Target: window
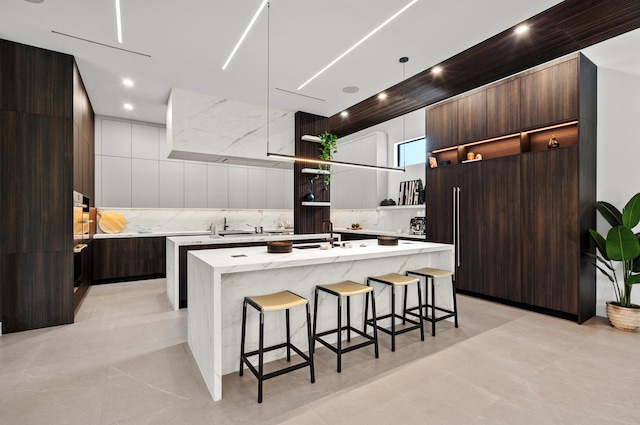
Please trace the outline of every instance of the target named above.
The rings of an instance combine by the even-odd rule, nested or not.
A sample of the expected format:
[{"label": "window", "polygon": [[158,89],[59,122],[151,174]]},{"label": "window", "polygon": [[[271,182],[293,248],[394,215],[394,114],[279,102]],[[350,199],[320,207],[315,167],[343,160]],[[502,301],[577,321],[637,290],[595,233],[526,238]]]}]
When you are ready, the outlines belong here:
[{"label": "window", "polygon": [[415,164],[426,163],[426,141],[424,137],[419,138],[396,144],[396,167],[401,167]]}]

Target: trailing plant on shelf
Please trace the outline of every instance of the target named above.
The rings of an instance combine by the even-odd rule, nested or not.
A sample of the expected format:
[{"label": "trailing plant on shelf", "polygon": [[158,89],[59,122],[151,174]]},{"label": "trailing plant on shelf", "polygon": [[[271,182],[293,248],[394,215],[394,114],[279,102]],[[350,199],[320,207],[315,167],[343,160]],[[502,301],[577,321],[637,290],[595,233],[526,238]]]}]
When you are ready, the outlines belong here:
[{"label": "trailing plant on shelf", "polygon": [[[596,209],[611,226],[605,238],[594,229],[589,229],[590,234],[596,244],[597,254],[588,253],[595,260],[594,265],[612,283],[617,300],[607,302],[607,314],[612,325],[617,328],[628,330],[633,330],[628,325],[617,326],[612,319],[612,314],[616,312],[621,308],[634,310],[626,312],[627,319],[631,314],[640,321],[640,306],[631,303],[631,296],[633,285],[640,283],[640,233],[635,234],[633,230],[640,222],[640,193],[636,193],[625,206],[621,212],[614,206],[608,202],[600,201],[596,203]],[[636,330],[640,325],[639,321],[635,327]],[[622,276],[617,275],[622,270]]]},{"label": "trailing plant on shelf", "polygon": [[[325,133],[318,135],[318,136],[322,142],[319,149],[320,151],[319,159],[327,161],[331,161],[333,159],[333,155],[337,153],[337,142],[338,138],[336,135],[329,133],[325,131]],[[327,190],[331,179],[331,174],[323,174],[324,180],[324,190]],[[318,168],[325,170],[330,170],[330,166],[325,164],[321,164]],[[320,175],[317,175],[316,178],[320,178]]]}]

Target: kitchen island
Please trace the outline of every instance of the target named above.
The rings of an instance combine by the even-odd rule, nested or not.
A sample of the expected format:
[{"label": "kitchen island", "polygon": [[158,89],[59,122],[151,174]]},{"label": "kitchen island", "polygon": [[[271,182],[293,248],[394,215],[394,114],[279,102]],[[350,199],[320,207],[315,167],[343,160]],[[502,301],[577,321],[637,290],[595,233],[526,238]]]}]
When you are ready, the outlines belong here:
[{"label": "kitchen island", "polygon": [[[352,242],[352,248],[312,249],[294,249],[290,254],[269,254],[265,246],[188,252],[188,291],[190,301],[188,311],[188,343],[214,401],[222,398],[222,375],[238,371],[239,362],[242,303],[245,296],[266,294],[287,289],[307,298],[313,304],[314,286],[348,279],[365,284],[367,276],[380,275],[392,272],[403,273],[408,269],[435,267],[453,270],[453,249],[452,245],[424,242],[402,241],[396,246],[380,246],[375,239]],[[284,314],[271,313],[265,321],[265,345],[285,340]],[[304,309],[295,309],[291,311],[292,342],[304,350],[307,348]],[[335,326],[335,298],[328,298],[329,305],[324,306],[325,296],[319,299],[318,332]],[[256,349],[258,340],[257,313],[249,312],[247,320],[247,351]],[[390,311],[390,304],[387,289],[375,286],[378,315]],[[444,285],[438,293],[438,304],[451,308],[451,294],[445,290],[449,285]],[[353,324],[362,323],[363,303],[355,301],[352,306]],[[284,349],[265,354],[265,361],[272,361],[285,355]],[[381,335],[381,362],[389,342]],[[416,294],[410,290],[409,305],[416,305]],[[402,298],[398,296],[398,309]]]}]

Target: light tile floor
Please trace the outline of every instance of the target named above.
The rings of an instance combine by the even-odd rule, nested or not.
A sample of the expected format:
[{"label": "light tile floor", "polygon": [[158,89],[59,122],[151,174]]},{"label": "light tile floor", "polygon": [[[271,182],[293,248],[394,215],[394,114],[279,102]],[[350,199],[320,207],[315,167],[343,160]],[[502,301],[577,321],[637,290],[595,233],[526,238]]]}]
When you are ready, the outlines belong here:
[{"label": "light tile floor", "polygon": [[335,355],[324,348],[316,350],[316,384],[310,384],[306,368],[265,382],[264,403],[256,403],[257,382],[249,372],[242,379],[235,374],[224,376],[224,400],[212,402],[187,346],[187,310],[171,311],[166,295],[164,279],[93,286],[77,314],[76,324],[0,336],[0,424],[80,424],[84,425],[139,424],[302,424],[306,425],[353,424],[640,424],[640,334],[613,330],[603,318],[595,318],[583,325],[468,297],[459,296],[460,328],[456,329],[449,323],[439,323],[436,337],[427,336],[423,343],[413,331],[399,337],[396,353],[391,353],[389,336],[382,334],[380,359],[373,359],[372,346],[344,355],[342,374],[335,373]]}]

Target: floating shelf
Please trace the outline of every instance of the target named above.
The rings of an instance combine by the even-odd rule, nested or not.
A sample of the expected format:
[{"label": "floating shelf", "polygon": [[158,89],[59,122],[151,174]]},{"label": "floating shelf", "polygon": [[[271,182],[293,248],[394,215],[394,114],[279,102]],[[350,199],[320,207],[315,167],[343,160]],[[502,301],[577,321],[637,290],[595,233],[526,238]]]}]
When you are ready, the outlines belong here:
[{"label": "floating shelf", "polygon": [[328,170],[317,169],[311,168],[303,168],[301,171],[301,173],[306,174],[330,174],[332,173]]},{"label": "floating shelf", "polygon": [[327,207],[331,205],[331,203],[329,202],[301,202],[301,205],[304,206],[324,207]]},{"label": "floating shelf", "polygon": [[310,135],[303,135],[301,138],[301,140],[306,141],[318,143],[322,143],[322,141],[319,137]]}]

